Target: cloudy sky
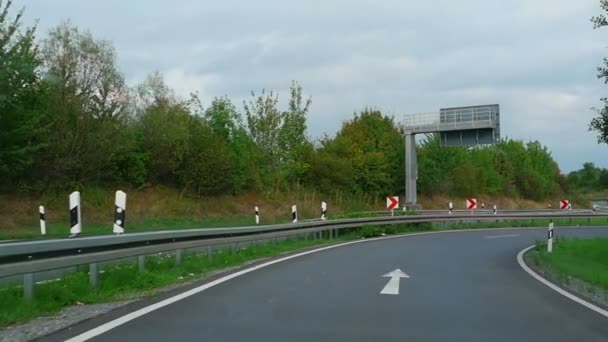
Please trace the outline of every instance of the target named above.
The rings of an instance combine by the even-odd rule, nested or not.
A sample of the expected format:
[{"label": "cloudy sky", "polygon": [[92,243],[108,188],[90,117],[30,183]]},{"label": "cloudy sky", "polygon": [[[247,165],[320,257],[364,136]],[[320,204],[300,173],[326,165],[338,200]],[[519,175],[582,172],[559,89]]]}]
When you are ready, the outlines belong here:
[{"label": "cloudy sky", "polygon": [[406,113],[435,112],[444,107],[497,103],[501,106],[501,133],[511,138],[540,141],[548,146],[564,171],[576,170],[587,160],[608,168],[608,146],[597,145],[595,135],[587,131],[588,122],[595,115],[591,108],[601,106],[599,98],[608,95],[608,87],[595,77],[597,64],[608,54],[608,30],[593,31],[589,18],[600,13],[599,0],[312,0],[308,1],[270,0],[243,1],[149,0],[113,0],[93,1],[71,0],[14,0],[15,7],[26,6],[26,21],[39,20],[39,36],[44,37],[49,28],[69,18],[79,27],[88,29],[97,37],[113,41],[119,53],[119,63],[129,83],[135,84],[156,69],[164,73],[169,84],[181,95],[197,90],[206,104],[215,96],[228,95],[239,106],[252,90],[271,89],[285,94],[291,80],[298,80],[314,100],[308,122],[310,136],[318,137],[325,133],[333,134],[355,111],[367,106],[377,107],[399,119]]}]

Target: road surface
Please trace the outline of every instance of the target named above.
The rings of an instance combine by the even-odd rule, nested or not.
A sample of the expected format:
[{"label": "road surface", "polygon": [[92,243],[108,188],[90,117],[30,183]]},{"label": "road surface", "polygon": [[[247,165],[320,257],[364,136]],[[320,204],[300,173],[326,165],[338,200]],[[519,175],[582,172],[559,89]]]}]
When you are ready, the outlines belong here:
[{"label": "road surface", "polygon": [[[608,341],[608,319],[552,291],[523,271],[516,261],[516,255],[522,249],[546,237],[546,229],[510,229],[434,234],[404,237],[354,244],[296,258],[248,273],[130,321],[90,340],[115,342],[154,341],[333,341],[533,341],[537,342]],[[48,337],[42,341],[61,341],[80,334],[117,317],[115,313],[76,326]],[[555,236],[608,236],[608,228],[558,229]],[[400,279],[398,295],[380,294],[391,279],[382,276],[398,268],[411,277]]]}]

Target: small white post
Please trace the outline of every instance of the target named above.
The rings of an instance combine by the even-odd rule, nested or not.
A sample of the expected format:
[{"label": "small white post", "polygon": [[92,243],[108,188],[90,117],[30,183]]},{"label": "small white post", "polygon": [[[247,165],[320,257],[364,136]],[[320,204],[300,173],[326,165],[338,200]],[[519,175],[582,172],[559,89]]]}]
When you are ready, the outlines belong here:
[{"label": "small white post", "polygon": [[123,234],[125,230],[126,212],[126,200],[127,196],[125,192],[118,190],[115,194],[115,215],[113,227],[113,234]]},{"label": "small white post", "polygon": [[572,211],[572,203],[568,203],[568,210],[571,211]]},{"label": "small white post", "polygon": [[394,214],[394,209],[391,209],[391,215],[393,218]]},{"label": "small white post", "polygon": [[46,235],[46,230],[45,213],[45,209],[43,205],[39,206],[39,211],[40,227],[41,235]]},{"label": "small white post", "polygon": [[82,233],[81,209],[81,199],[80,192],[76,191],[69,195],[70,220],[70,237],[75,237]]},{"label": "small white post", "polygon": [[449,202],[448,206],[449,214],[450,215],[452,215],[453,209],[453,202]]},{"label": "small white post", "polygon": [[552,221],[550,224],[549,222],[548,233],[547,253],[552,253],[553,246],[554,228],[554,224]]},{"label": "small white post", "polygon": [[323,201],[321,204],[321,220],[326,220],[327,218],[327,203]]},{"label": "small white post", "polygon": [[257,226],[260,222],[260,217],[259,210],[258,206],[256,206],[254,207],[255,215],[255,223]]},{"label": "small white post", "polygon": [[496,215],[497,215],[497,206],[495,203],[493,206],[493,214]]},{"label": "small white post", "polygon": [[298,222],[297,209],[296,205],[292,205],[291,209],[292,219],[292,223],[296,223]]}]

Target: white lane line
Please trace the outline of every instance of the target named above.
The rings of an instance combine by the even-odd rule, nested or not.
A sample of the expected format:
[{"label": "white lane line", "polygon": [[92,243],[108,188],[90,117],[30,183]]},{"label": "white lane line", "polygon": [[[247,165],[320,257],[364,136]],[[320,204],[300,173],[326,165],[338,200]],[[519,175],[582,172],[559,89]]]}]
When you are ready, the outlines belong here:
[{"label": "white lane line", "polygon": [[452,233],[486,231],[494,231],[520,229],[533,230],[543,228],[535,227],[514,227],[508,228],[503,228],[460,229],[456,230],[437,231],[414,233],[358,240],[319,248],[273,260],[230,274],[185,292],[150,305],[108,322],[65,341],[66,342],[83,342],[95,337],[137,318],[181,300],[242,275],[274,264],[310,254],[348,245],[366,242],[415,236],[437,234]]},{"label": "white lane line", "polygon": [[504,235],[496,235],[486,236],[483,238],[490,239],[507,238],[511,238],[520,236],[520,234],[506,234]]},{"label": "white lane line", "polygon": [[526,248],[519,252],[517,256],[517,260],[521,268],[537,280],[548,287],[562,295],[602,315],[608,319],[608,311],[605,310],[575,295],[565,290],[544,278],[528,267],[523,260],[523,256],[526,252],[535,247],[535,244]]}]

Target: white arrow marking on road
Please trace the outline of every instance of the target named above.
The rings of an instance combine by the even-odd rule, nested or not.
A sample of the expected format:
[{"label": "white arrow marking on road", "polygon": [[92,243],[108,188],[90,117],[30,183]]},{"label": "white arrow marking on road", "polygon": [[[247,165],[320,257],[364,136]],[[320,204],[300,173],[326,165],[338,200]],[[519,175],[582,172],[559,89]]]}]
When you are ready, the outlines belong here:
[{"label": "white arrow marking on road", "polygon": [[400,278],[409,278],[411,277],[399,269],[393,271],[382,276],[391,278],[384,288],[382,290],[379,294],[394,295],[399,295],[399,290]]}]

